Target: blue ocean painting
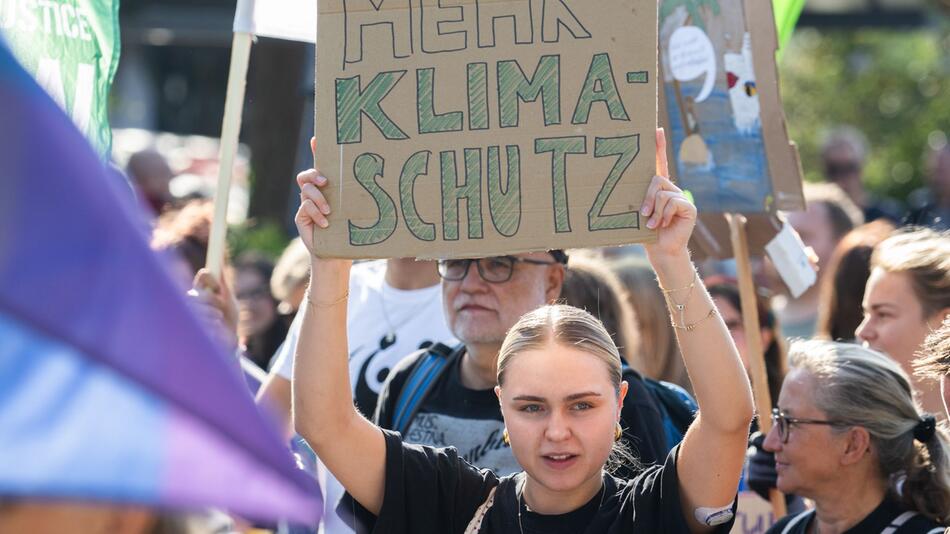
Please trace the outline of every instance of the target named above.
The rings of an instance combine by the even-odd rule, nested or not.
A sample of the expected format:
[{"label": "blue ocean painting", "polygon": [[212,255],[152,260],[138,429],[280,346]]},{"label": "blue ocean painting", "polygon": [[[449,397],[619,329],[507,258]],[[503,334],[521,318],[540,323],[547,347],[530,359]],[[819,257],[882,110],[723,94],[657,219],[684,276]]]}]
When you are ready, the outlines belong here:
[{"label": "blue ocean painting", "polygon": [[[664,83],[669,120],[667,127],[672,144],[678,182],[685,189],[690,191],[700,212],[711,213],[760,213],[768,211],[772,196],[772,188],[761,129],[759,123],[748,133],[740,133],[734,123],[729,95],[720,80],[706,100],[693,105],[699,132],[711,155],[711,165],[703,166],[688,164],[679,161],[680,148],[687,136],[682,120],[675,89],[672,83]],[[695,99],[701,90],[702,82],[681,83],[680,87],[682,99]]]}]

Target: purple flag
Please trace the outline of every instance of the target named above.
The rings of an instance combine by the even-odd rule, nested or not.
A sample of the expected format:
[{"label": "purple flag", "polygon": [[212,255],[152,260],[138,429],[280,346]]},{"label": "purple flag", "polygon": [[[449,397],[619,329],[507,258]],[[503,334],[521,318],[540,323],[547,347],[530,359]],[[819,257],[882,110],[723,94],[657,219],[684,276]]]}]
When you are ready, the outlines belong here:
[{"label": "purple flag", "polygon": [[256,409],[234,361],[206,335],[169,272],[149,248],[126,184],[107,170],[71,122],[0,43],[0,451],[0,496],[105,500],[186,509],[218,507],[251,519],[314,522],[322,506],[315,482],[297,468],[275,429]]}]

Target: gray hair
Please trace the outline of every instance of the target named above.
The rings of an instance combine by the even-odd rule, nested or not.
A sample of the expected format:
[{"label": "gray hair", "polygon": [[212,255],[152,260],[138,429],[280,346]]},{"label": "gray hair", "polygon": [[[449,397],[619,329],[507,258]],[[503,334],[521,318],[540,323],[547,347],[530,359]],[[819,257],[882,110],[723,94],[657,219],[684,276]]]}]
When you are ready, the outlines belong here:
[{"label": "gray hair", "polygon": [[912,387],[908,376],[895,361],[883,354],[854,344],[815,340],[794,342],[789,353],[791,368],[807,371],[816,382],[814,404],[831,419],[852,426],[861,426],[869,432],[880,472],[889,480],[892,493],[909,509],[920,513],[940,523],[945,523],[950,517],[950,470],[948,466],[948,434],[944,428],[939,428],[923,443],[915,438],[922,420],[926,417],[914,400]]}]

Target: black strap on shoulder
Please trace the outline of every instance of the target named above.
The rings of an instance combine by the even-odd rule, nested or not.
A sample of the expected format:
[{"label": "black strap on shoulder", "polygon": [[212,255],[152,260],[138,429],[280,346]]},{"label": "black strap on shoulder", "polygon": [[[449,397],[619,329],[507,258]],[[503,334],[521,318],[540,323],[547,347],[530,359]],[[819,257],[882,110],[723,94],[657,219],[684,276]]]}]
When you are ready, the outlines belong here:
[{"label": "black strap on shoulder", "polygon": [[441,343],[435,343],[426,350],[413,366],[407,379],[400,391],[396,403],[392,419],[392,429],[404,434],[424,400],[445,370],[458,358],[464,348],[461,344],[453,349]]}]

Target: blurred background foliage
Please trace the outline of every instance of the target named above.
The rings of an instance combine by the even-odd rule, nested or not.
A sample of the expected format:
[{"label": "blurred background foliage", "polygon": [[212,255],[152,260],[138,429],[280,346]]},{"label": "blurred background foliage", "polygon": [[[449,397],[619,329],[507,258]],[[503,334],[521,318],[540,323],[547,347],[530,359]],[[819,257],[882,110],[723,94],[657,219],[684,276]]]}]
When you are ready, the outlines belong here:
[{"label": "blurred background foliage", "polygon": [[821,181],[820,149],[824,135],[835,125],[849,124],[862,131],[869,140],[869,156],[865,171],[865,183],[873,193],[906,202],[911,192],[923,186],[926,167],[923,156],[926,146],[937,147],[946,142],[950,129],[950,21],[938,17],[931,27],[909,30],[888,30],[876,29],[838,30],[798,28],[779,62],[784,107],[790,136],[798,143],[807,180]]},{"label": "blurred background foliage", "polygon": [[278,258],[290,240],[285,229],[273,222],[261,222],[254,219],[250,219],[243,224],[230,226],[227,234],[228,250],[231,257],[235,258],[245,251],[255,251],[260,252],[274,260]]}]

